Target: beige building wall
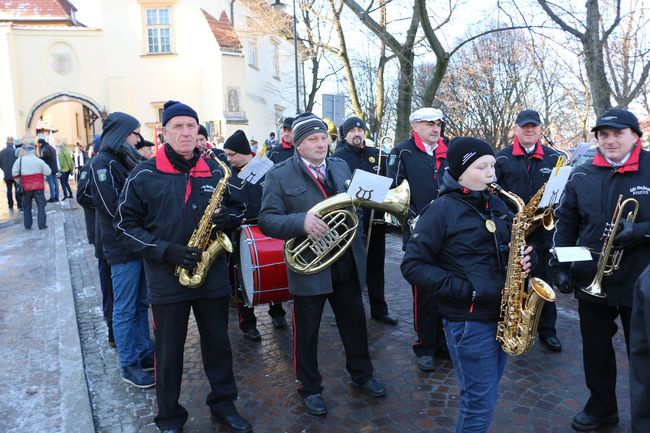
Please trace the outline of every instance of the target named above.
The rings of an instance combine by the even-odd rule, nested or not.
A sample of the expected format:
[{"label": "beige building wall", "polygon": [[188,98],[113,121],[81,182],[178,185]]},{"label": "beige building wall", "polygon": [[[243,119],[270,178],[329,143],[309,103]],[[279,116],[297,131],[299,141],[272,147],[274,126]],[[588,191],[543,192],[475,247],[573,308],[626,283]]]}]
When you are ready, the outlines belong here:
[{"label": "beige building wall", "polygon": [[[31,113],[34,126],[40,115],[60,101],[84,101],[98,113],[124,110],[142,122],[142,135],[151,140],[163,103],[170,99],[180,100],[197,110],[201,123],[211,122],[226,137],[239,128],[261,141],[275,128],[277,107],[288,107],[287,113],[295,113],[294,104],[285,98],[293,92],[293,67],[283,73],[282,80],[273,79],[272,41],[269,37],[258,41],[259,65],[255,70],[246,64],[245,48],[239,53],[222,52],[200,8],[218,18],[223,10],[230,13],[230,2],[223,0],[173,0],[167,1],[129,0],[91,1],[86,5],[96,5],[100,8],[101,28],[49,27],[22,27],[0,24],[0,105],[0,135],[22,135]],[[152,55],[147,53],[145,33],[145,7],[171,6],[172,38],[172,54]],[[228,118],[228,89],[238,89],[239,115]],[[292,41],[276,40],[285,56],[292,52]],[[244,21],[245,13],[236,9],[235,27]],[[291,57],[282,61],[282,67],[293,65]],[[56,111],[56,121],[64,115],[60,106]],[[74,118],[74,111],[68,110],[70,118]],[[84,1],[75,6],[82,10]],[[53,124],[63,134],[63,127]],[[292,73],[285,78],[285,72]]]}]

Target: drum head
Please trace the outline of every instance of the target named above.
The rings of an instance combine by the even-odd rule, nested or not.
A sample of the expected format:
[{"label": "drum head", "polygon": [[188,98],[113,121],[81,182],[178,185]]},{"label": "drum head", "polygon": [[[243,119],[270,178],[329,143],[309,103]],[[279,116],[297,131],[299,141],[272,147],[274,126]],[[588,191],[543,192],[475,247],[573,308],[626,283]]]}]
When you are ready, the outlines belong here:
[{"label": "drum head", "polygon": [[253,264],[253,260],[257,261],[257,257],[252,257],[256,250],[254,247],[254,239],[250,230],[249,226],[242,226],[240,238],[239,251],[240,249],[240,263],[242,279],[244,301],[248,307],[254,306],[254,292],[255,288],[254,279],[254,274],[255,268]]}]

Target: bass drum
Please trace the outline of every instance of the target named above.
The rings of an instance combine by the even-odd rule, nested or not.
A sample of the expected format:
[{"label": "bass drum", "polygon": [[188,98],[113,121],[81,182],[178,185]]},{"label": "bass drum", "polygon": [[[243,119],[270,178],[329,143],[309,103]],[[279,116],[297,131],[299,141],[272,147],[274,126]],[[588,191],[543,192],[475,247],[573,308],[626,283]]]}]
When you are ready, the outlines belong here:
[{"label": "bass drum", "polygon": [[282,302],[290,300],[291,296],[288,288],[287,269],[283,253],[284,241],[268,237],[262,233],[257,225],[242,225],[239,248],[240,252],[240,268],[242,277],[243,295],[245,304],[250,307],[260,304],[275,302]]}]

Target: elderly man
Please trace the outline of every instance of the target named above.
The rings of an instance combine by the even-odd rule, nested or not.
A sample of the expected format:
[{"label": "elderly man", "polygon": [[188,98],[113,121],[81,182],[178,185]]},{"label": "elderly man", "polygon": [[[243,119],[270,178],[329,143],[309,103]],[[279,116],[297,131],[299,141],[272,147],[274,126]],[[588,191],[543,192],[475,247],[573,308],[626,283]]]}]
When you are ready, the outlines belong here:
[{"label": "elderly man", "polygon": [[629,356],[630,350],[630,321],[633,303],[633,285],[650,261],[650,159],[650,153],[641,149],[639,120],[631,112],[620,109],[610,109],[601,115],[593,129],[598,143],[598,150],[591,163],[584,164],[574,169],[566,185],[561,202],[556,212],[557,219],[554,248],[563,247],[583,246],[594,252],[602,252],[605,239],[602,235],[612,220],[619,196],[625,199],[635,199],[640,206],[634,222],[626,221],[630,206],[623,210],[621,222],[612,232],[614,249],[624,251],[619,269],[601,280],[601,295],[584,289],[590,286],[597,272],[598,256],[594,254],[592,261],[580,261],[572,263],[551,261],[558,290],[563,293],[575,293],[578,303],[585,379],[590,396],[583,410],[574,416],[571,427],[580,431],[592,431],[604,425],[615,425],[619,421],[616,394],[617,363],[612,340],[618,329],[616,319],[620,317]]},{"label": "elderly man", "polygon": [[14,203],[14,195],[13,191],[15,190],[16,202],[18,209],[22,209],[22,193],[18,185],[15,181],[12,175],[12,167],[17,158],[16,153],[17,148],[14,143],[14,138],[8,135],[6,142],[6,148],[0,151],[0,168],[3,172],[7,191],[7,201],[9,209],[13,209]]},{"label": "elderly man", "polygon": [[[237,413],[234,401],[238,396],[232,365],[232,354],[227,331],[229,296],[232,290],[229,282],[226,254],[218,256],[209,269],[203,283],[197,287],[189,288],[181,285],[175,271],[179,267],[191,270],[200,262],[202,251],[187,244],[205,212],[216,188],[223,182],[223,175],[216,162],[202,158],[196,147],[199,128],[198,115],[191,107],[176,101],[168,101],[164,106],[162,120],[165,143],[155,157],[142,163],[132,172],[120,198],[120,204],[115,224],[122,241],[131,251],[144,259],[156,341],[156,392],[158,411],[155,422],[162,432],[180,432],[188,417],[188,412],[179,402],[182,379],[184,350],[190,311],[194,312],[199,332],[203,365],[211,390],[206,399],[212,416],[233,432],[244,433],[253,431],[251,425]],[[226,188],[220,206],[211,217],[216,230],[230,232],[240,225],[242,207],[240,202],[232,200]]]},{"label": "elderly man", "polygon": [[[447,167],[446,155],[447,147],[442,138],[442,131],[444,127],[443,112],[438,109],[427,107],[413,112],[409,117],[412,130],[412,137],[393,148],[388,163],[388,174],[393,180],[393,186],[399,185],[404,179],[408,180],[411,190],[409,216],[414,219],[433,200],[437,198],[444,173]],[[417,357],[417,366],[424,371],[435,371],[434,356],[435,352],[447,357],[447,349],[441,320],[438,315],[437,303],[431,290],[413,285],[412,288],[413,296],[414,328],[418,338],[412,347]],[[410,228],[408,223],[403,226],[404,244],[410,236]]]},{"label": "elderly man", "polygon": [[50,175],[51,171],[50,167],[42,160],[35,156],[35,149],[33,136],[27,134],[23,139],[24,156],[19,157],[14,163],[11,172],[15,180],[20,183],[24,191],[22,198],[23,202],[23,220],[25,229],[31,229],[33,223],[32,214],[32,199],[36,200],[37,208],[37,223],[40,230],[47,228],[46,221],[44,189],[45,176]]},{"label": "elderly man", "polygon": [[[502,188],[518,195],[526,204],[547,181],[561,154],[557,151],[541,144],[542,124],[539,113],[533,110],[523,110],[517,115],[513,129],[514,135],[513,144],[504,148],[497,152],[495,165],[497,181]],[[537,229],[529,238],[529,243],[533,245],[538,256],[538,266],[533,270],[532,275],[550,283],[553,279],[549,264],[550,256],[549,250],[552,244],[552,232],[541,229]],[[550,350],[556,352],[561,351],[561,343],[557,336],[555,327],[557,316],[556,304],[552,302],[546,302],[541,313],[538,329],[538,335],[541,342]]]},{"label": "elderly man", "polygon": [[[313,415],[323,415],[327,413],[327,408],[321,396],[322,378],[318,370],[317,351],[318,332],[325,302],[329,301],[334,314],[345,350],[346,366],[354,384],[370,396],[379,397],[386,395],[384,387],[373,378],[373,368],[368,350],[367,331],[361,289],[365,284],[365,255],[361,236],[357,233],[349,249],[331,266],[319,272],[307,275],[288,270],[289,290],[294,296],[294,365],[300,386],[298,391],[308,412]],[[330,229],[318,214],[308,212],[314,205],[346,189],[345,181],[352,177],[346,163],[338,158],[326,158],[329,142],[326,125],[321,119],[311,113],[303,113],[294,120],[292,127],[296,152],[291,158],[276,165],[266,175],[260,215],[260,227],[263,233],[274,238],[288,240],[295,237],[308,237],[320,240]]]}]

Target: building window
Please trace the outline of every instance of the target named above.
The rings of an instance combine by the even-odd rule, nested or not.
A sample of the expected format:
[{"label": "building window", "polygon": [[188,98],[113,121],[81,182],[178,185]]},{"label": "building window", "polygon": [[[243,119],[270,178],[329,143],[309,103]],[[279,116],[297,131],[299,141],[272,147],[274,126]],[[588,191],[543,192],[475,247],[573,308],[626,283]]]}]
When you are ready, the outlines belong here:
[{"label": "building window", "polygon": [[145,9],[146,17],[146,28],[147,48],[148,54],[171,53],[171,31],[170,8],[166,7],[162,8],[149,8]]},{"label": "building window", "polygon": [[255,38],[250,38],[249,42],[248,55],[248,64],[253,67],[257,68],[258,64],[257,57],[257,42]]},{"label": "building window", "polygon": [[275,43],[273,45],[273,52],[274,78],[275,78],[279,80],[280,78],[280,51],[279,44]]}]

